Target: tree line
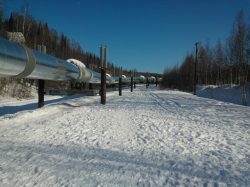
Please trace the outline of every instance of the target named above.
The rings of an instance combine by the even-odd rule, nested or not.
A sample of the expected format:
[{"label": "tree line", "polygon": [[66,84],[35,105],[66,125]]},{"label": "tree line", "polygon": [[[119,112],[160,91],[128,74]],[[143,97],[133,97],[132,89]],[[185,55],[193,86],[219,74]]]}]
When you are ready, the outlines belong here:
[{"label": "tree line", "polygon": [[[81,61],[89,68],[95,71],[99,72],[100,63],[100,59],[94,54],[90,52],[85,52],[77,41],[71,39],[62,33],[58,33],[55,29],[49,27],[48,23],[44,23],[34,18],[29,12],[29,4],[25,2],[22,6],[21,12],[11,12],[9,17],[4,17],[4,8],[0,1],[0,37],[7,38],[7,32],[20,32],[24,35],[26,42],[25,44],[30,48],[35,49],[40,45],[46,45],[46,53],[57,57],[63,59],[75,58]],[[112,62],[108,62],[107,67],[107,72],[113,75],[119,76],[118,75],[120,68],[121,67],[115,66]],[[123,69],[123,74],[129,75],[129,70]]]},{"label": "tree line", "polygon": [[[250,23],[246,24],[245,17],[243,10],[241,10],[237,15],[230,34],[227,40],[223,44],[219,39],[214,47],[210,47],[208,43],[204,45],[199,43],[198,47],[197,62],[196,61],[196,54],[192,53],[187,54],[182,63],[171,68],[166,69],[163,75],[162,86],[169,88],[177,89],[190,92],[194,91],[194,85],[217,85],[230,84],[245,85],[246,82],[250,82]],[[195,79],[195,63],[196,65],[196,72],[197,76]]]}]

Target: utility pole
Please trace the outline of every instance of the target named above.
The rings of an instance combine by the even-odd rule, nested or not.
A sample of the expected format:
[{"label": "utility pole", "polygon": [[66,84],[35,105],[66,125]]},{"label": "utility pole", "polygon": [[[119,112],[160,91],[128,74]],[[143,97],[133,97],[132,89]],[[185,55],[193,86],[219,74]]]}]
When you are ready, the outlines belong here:
[{"label": "utility pole", "polygon": [[199,42],[196,42],[195,45],[196,51],[195,55],[196,53],[195,59],[195,63],[194,78],[194,86],[193,84],[194,88],[194,95],[196,95],[196,87],[198,80],[197,72],[198,66],[198,48]]}]

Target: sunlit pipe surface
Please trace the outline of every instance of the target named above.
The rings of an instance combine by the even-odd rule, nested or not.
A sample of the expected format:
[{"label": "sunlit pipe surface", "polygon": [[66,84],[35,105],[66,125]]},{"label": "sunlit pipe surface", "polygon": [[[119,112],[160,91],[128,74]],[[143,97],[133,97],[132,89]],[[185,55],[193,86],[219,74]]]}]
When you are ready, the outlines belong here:
[{"label": "sunlit pipe surface", "polygon": [[[75,65],[63,60],[28,48],[18,43],[13,42],[0,38],[0,77],[14,77],[23,78],[25,77],[34,79],[55,80],[77,80],[79,77],[79,68]],[[30,71],[24,75],[22,73],[25,71]],[[31,59],[33,55],[34,60]]]},{"label": "sunlit pipe surface", "polygon": [[30,49],[19,43],[13,42],[0,38],[0,77],[6,77],[29,78],[34,79],[53,80],[64,81],[69,80],[73,80],[81,82],[100,83],[100,77],[99,73],[91,71],[84,66],[80,66],[72,61],[67,61]]},{"label": "sunlit pipe surface", "polygon": [[[145,78],[141,77],[135,77],[133,78],[134,82],[139,83],[146,81],[145,80]],[[115,77],[111,77],[109,81],[111,82],[109,83],[118,83],[119,81],[119,77],[117,76]],[[131,82],[131,78],[129,77],[122,76],[122,82],[125,83],[130,83]]]},{"label": "sunlit pipe surface", "polygon": [[[72,80],[82,82],[96,83],[99,84],[101,77],[100,73],[91,70],[87,68],[83,63],[79,61],[74,59],[70,59],[66,61],[47,54],[36,51],[37,50],[30,49],[23,45],[15,42],[10,41],[0,38],[0,77],[5,77],[28,78],[32,79],[55,80],[61,81]],[[119,77],[112,77],[109,75],[107,75],[107,82],[111,84],[118,83]],[[122,82],[129,82],[130,78],[122,76]],[[141,78],[137,78],[141,80]]]}]

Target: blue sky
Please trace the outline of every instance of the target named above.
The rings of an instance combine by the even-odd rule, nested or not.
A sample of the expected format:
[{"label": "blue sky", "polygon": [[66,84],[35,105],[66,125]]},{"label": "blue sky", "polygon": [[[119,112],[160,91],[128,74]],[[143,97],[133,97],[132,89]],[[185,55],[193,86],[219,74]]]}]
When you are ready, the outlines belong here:
[{"label": "blue sky", "polygon": [[[99,46],[102,44],[108,45],[109,51],[108,60],[119,66],[122,66],[128,69],[136,69],[140,71],[145,71],[162,73],[165,68],[180,64],[187,53],[194,51],[194,44],[197,40],[203,43],[209,42],[212,46],[219,38],[223,41],[228,37],[237,13],[242,7],[246,14],[247,21],[250,22],[250,0],[41,0],[26,0],[29,4],[29,11],[35,18],[48,23],[50,27],[62,32],[71,38],[79,42],[84,50],[94,53],[99,56]],[[25,0],[3,0],[6,16],[11,11],[21,11],[21,6]]]}]

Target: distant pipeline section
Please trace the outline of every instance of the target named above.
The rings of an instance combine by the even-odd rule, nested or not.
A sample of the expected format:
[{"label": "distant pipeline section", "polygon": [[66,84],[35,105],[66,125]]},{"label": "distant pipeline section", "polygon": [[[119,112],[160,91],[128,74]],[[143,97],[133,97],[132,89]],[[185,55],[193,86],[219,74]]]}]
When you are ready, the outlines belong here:
[{"label": "distant pipeline section", "polygon": [[[91,70],[86,67],[81,61],[74,59],[63,60],[47,54],[31,49],[21,44],[0,38],[0,77],[11,77],[20,78],[39,79],[46,80],[65,81],[69,80],[79,82],[94,83],[99,84],[101,81],[101,74],[97,72]],[[114,84],[119,81],[119,77],[113,77],[108,74],[107,73],[106,78],[108,84]],[[141,76],[139,77],[134,77],[135,82],[144,82],[146,77]],[[122,74],[122,81],[127,84],[131,79]]]}]

